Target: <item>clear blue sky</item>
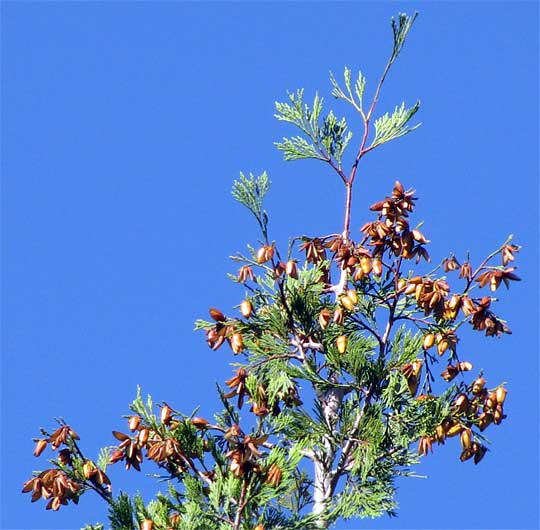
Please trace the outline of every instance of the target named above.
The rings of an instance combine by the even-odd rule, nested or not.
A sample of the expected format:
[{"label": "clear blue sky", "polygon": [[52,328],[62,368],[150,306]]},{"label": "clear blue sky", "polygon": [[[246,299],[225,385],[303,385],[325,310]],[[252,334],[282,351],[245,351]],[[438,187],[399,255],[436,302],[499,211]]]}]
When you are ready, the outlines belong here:
[{"label": "clear blue sky", "polygon": [[[39,426],[53,427],[53,417],[63,416],[76,427],[90,456],[102,445],[114,443],[109,431],[126,427],[123,419],[137,386],[189,413],[200,402],[205,416],[215,410],[214,381],[229,377],[228,354],[207,349],[203,335],[192,333],[194,319],[206,315],[207,307],[231,308],[244,294],[224,276],[237,268],[226,257],[256,240],[257,232],[247,213],[230,199],[229,187],[240,171],[268,171],[273,184],[269,202],[272,236],[283,244],[293,235],[330,233],[340,229],[342,201],[338,180],[315,162],[284,163],[272,143],[292,131],[273,119],[273,102],[299,86],[329,96],[328,69],[340,74],[344,65],[363,69],[372,90],[392,44],[388,19],[399,11],[420,11],[419,19],[387,84],[378,110],[390,110],[402,101],[422,100],[420,130],[371,154],[361,170],[352,223],[359,228],[368,217],[367,207],[390,191],[395,178],[418,190],[417,219],[424,219],[433,259],[442,259],[450,249],[481,258],[513,232],[524,249],[518,261],[522,282],[503,295],[500,311],[515,333],[497,341],[470,334],[461,346],[462,355],[485,369],[489,383],[508,382],[508,418],[500,427],[489,430],[493,449],[479,466],[459,463],[457,442],[439,448],[417,470],[431,478],[400,481],[400,518],[344,523],[340,528],[467,529],[538,528],[538,4],[534,2],[332,2],[324,3],[2,2],[3,341],[2,346],[2,529],[68,529],[105,519],[105,505],[88,493],[79,504],[51,514],[18,492],[32,470],[47,464],[31,455]],[[111,473],[116,488],[149,491],[140,477],[116,467]],[[327,98],[340,114],[345,108]]]}]

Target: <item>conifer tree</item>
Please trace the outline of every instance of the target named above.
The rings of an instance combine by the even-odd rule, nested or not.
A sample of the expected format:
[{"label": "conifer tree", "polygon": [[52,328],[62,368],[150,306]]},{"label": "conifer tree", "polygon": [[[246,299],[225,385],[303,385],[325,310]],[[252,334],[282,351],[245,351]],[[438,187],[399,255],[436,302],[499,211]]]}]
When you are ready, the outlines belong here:
[{"label": "conifer tree", "polygon": [[[263,200],[271,187],[267,173],[243,175],[233,183],[232,196],[249,210],[260,229],[260,241],[232,258],[240,268],[229,278],[238,284],[241,300],[231,312],[210,308],[208,319],[195,322],[212,350],[230,349],[234,360],[232,377],[216,388],[224,408],[212,418],[182,413],[167,402],[157,405],[139,390],[127,418],[126,432],[113,431],[111,442],[94,460],[83,451],[76,431],[63,421],[53,433],[44,430],[36,441],[35,456],[53,450],[52,468],[39,472],[22,486],[34,502],[43,497],[47,509],[57,510],[92,490],[108,504],[108,525],[85,526],[86,530],[110,529],[169,530],[303,530],[328,528],[341,519],[395,514],[395,479],[411,474],[416,463],[450,438],[457,438],[458,458],[478,464],[487,453],[485,429],[503,422],[506,389],[473,370],[472,360],[460,358],[460,329],[469,326],[491,338],[511,332],[506,323],[493,312],[495,290],[518,279],[511,265],[519,248],[508,239],[485,259],[449,255],[440,264],[429,268],[428,240],[413,218],[417,196],[398,181],[386,197],[371,206],[370,218],[360,227],[360,240],[351,239],[351,208],[358,169],[367,153],[418,128],[411,123],[420,106],[398,105],[393,112],[377,115],[379,94],[417,16],[400,15],[392,22],[393,44],[390,56],[369,102],[365,98],[366,77],[345,67],[342,81],[331,75],[332,96],[352,106],[362,126],[356,148],[350,153],[353,135],[345,119],[323,111],[323,99],[317,95],[308,105],[302,89],[289,94],[286,102],[276,103],[276,118],[295,127],[297,133],[276,144],[286,160],[314,159],[326,164],[344,186],[343,223],[334,234],[292,237],[287,248],[280,248],[272,239]],[[140,495],[130,496],[112,487],[106,471],[109,465],[124,465],[127,470],[158,472],[166,481],[166,490],[146,504]],[[352,156],[347,166],[345,154]]]}]

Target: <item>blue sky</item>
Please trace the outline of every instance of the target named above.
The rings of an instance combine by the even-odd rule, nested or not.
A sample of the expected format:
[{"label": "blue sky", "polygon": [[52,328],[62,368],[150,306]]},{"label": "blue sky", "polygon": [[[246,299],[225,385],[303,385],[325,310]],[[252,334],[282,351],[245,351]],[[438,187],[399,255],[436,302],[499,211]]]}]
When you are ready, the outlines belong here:
[{"label": "blue sky", "polygon": [[[53,417],[62,416],[74,426],[89,454],[112,442],[111,429],[124,429],[124,415],[139,383],[144,391],[189,413],[199,403],[207,416],[215,409],[214,383],[230,376],[227,353],[209,351],[201,334],[193,333],[193,322],[212,306],[231,308],[244,294],[224,276],[237,268],[227,257],[257,239],[256,227],[247,213],[230,198],[230,186],[240,171],[268,171],[273,184],[268,203],[272,237],[284,244],[290,236],[340,231],[342,198],[339,181],[317,162],[284,163],[272,144],[292,131],[273,118],[273,103],[288,91],[305,86],[307,96],[318,90],[340,115],[346,108],[331,100],[328,70],[340,73],[345,65],[364,71],[372,91],[391,47],[390,17],[400,11],[421,13],[401,56],[387,82],[378,109],[382,113],[402,102],[422,101],[420,130],[369,155],[360,171],[353,211],[354,231],[369,218],[368,206],[388,193],[396,177],[419,192],[416,219],[424,219],[433,259],[442,259],[451,250],[480,259],[512,233],[524,248],[518,260],[521,282],[502,294],[500,309],[514,333],[497,341],[470,334],[461,349],[477,368],[484,367],[489,383],[508,382],[507,421],[489,432],[493,449],[479,466],[459,463],[457,442],[437,449],[416,471],[430,477],[399,482],[400,518],[344,523],[338,528],[466,529],[538,528],[538,3],[514,2],[298,2],[294,3],[66,2],[2,2],[3,341],[2,346],[2,529],[68,529],[105,519],[105,506],[88,493],[79,505],[51,514],[18,492],[32,470],[46,465],[31,455],[39,426],[53,427]],[[116,488],[145,490],[144,478],[118,468],[111,473]]]}]

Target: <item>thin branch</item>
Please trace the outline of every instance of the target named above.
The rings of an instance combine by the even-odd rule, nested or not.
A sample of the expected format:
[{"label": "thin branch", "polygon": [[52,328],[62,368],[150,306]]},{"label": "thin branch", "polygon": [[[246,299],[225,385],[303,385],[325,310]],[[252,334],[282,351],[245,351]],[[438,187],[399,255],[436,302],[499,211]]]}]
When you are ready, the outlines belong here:
[{"label": "thin branch", "polygon": [[290,353],[292,354],[280,354],[271,356],[261,360],[249,366],[250,369],[259,367],[260,366],[268,362],[275,360],[291,359],[295,359],[300,361],[304,361],[303,357]]},{"label": "thin branch", "polygon": [[238,507],[236,512],[234,522],[232,526],[233,530],[239,530],[241,525],[243,512],[245,508],[246,504],[246,495],[248,487],[248,480],[245,476],[242,486],[240,496],[238,503]]},{"label": "thin branch", "polygon": [[[88,487],[97,493],[101,497],[109,504],[113,503],[112,502],[112,496],[110,492],[106,492],[101,488],[97,486],[90,481],[86,479],[83,483]],[[83,461],[83,462],[88,461],[84,455],[75,440],[71,437],[71,441],[75,450],[79,456]]]},{"label": "thin branch", "polygon": [[357,316],[353,316],[352,319],[355,323],[359,324],[362,328],[371,333],[376,339],[379,343],[380,346],[383,347],[384,343],[383,339],[379,333],[374,329],[367,324]]},{"label": "thin branch", "polygon": [[472,274],[470,279],[467,280],[467,284],[464,293],[465,295],[470,289],[470,287],[474,280],[476,276],[485,266],[491,259],[501,252],[504,246],[508,244],[512,240],[512,236],[509,236],[505,242],[495,251],[490,254],[486,257]]},{"label": "thin branch", "polygon": [[318,145],[320,154],[324,157],[325,161],[333,168],[340,177],[345,184],[347,183],[347,177],[341,168],[334,160],[326,151],[325,149],[319,146]]}]

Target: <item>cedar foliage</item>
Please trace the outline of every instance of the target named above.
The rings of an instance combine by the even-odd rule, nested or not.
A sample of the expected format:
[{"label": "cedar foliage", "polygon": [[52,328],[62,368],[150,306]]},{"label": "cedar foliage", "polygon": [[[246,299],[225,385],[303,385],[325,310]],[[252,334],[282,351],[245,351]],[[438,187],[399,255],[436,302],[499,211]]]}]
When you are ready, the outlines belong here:
[{"label": "cedar foliage", "polygon": [[[485,428],[503,422],[506,388],[488,385],[481,372],[471,378],[472,362],[459,358],[459,329],[466,324],[492,338],[511,331],[493,311],[493,291],[518,279],[510,265],[519,249],[510,239],[475,266],[469,256],[461,260],[452,254],[426,273],[428,240],[411,219],[418,198],[397,181],[387,197],[371,206],[372,216],[360,229],[361,239],[354,242],[350,233],[353,187],[359,163],[368,152],[417,128],[410,123],[419,108],[419,102],[408,108],[403,102],[393,112],[374,117],[380,91],[417,16],[400,15],[392,22],[393,48],[369,105],[365,103],[366,77],[345,67],[342,82],[331,75],[332,96],[354,107],[364,128],[349,171],[344,172],[344,156],[353,136],[345,119],[324,111],[323,100],[317,94],[310,105],[305,102],[303,89],[289,94],[287,101],[276,103],[276,118],[294,126],[299,133],[276,144],[286,160],[315,159],[327,164],[343,182],[345,193],[343,230],[330,235],[293,237],[287,249],[280,249],[270,237],[264,199],[271,186],[267,174],[241,176],[233,185],[232,196],[252,213],[261,231],[261,242],[232,258],[241,268],[229,277],[243,289],[244,299],[230,316],[212,307],[209,319],[196,321],[212,350],[229,347],[235,357],[232,377],[216,388],[224,408],[211,419],[182,413],[164,402],[156,406],[150,397],[143,398],[140,388],[132,404],[126,433],[113,431],[115,446],[102,449],[94,461],[81,450],[76,432],[63,421],[52,434],[43,429],[34,453],[38,457],[48,448],[56,452],[50,469],[37,473],[22,486],[34,502],[43,497],[47,509],[57,510],[92,490],[108,504],[108,526],[113,530],[250,530],[327,528],[340,519],[395,514],[395,480],[412,474],[416,462],[451,437],[459,438],[460,460],[479,463],[486,454]],[[167,490],[146,504],[140,495],[116,494],[106,473],[108,466],[120,463],[139,472],[156,466]],[[86,530],[104,529],[102,524],[85,526]]]}]

